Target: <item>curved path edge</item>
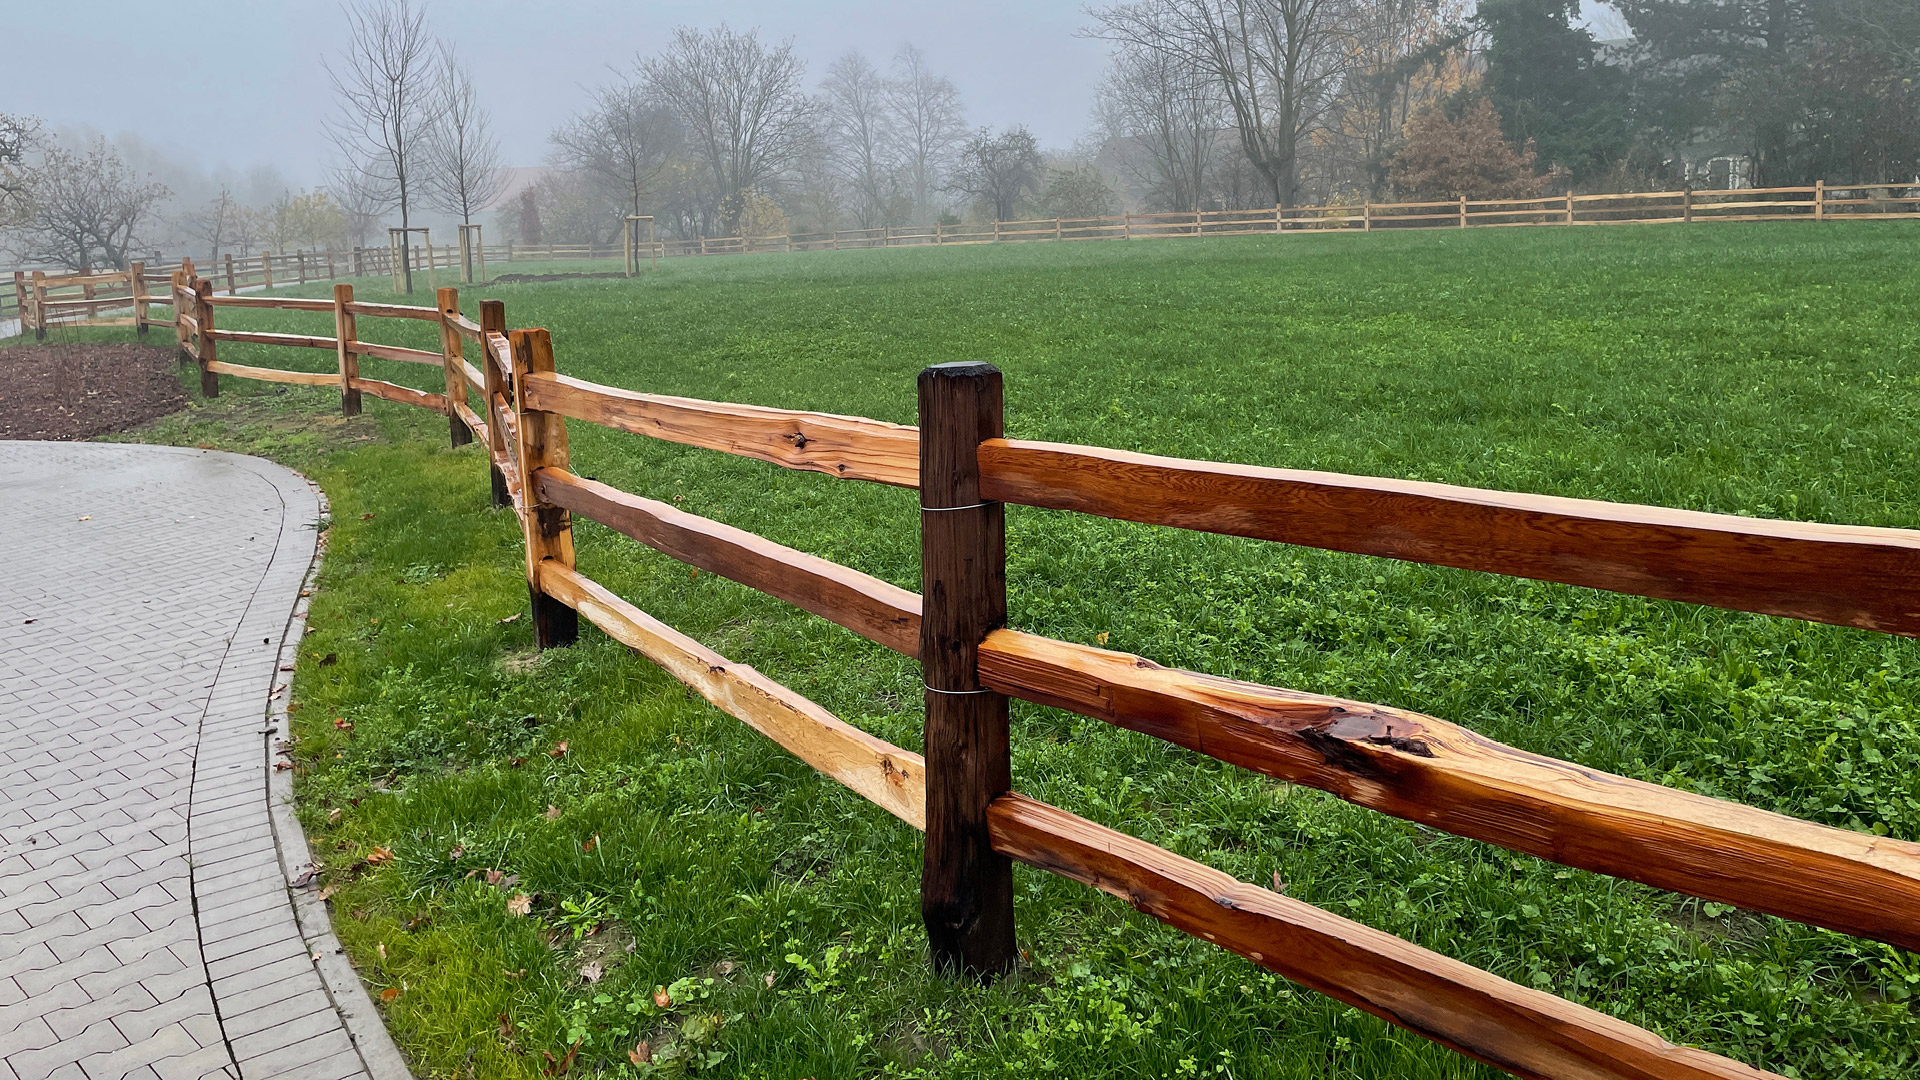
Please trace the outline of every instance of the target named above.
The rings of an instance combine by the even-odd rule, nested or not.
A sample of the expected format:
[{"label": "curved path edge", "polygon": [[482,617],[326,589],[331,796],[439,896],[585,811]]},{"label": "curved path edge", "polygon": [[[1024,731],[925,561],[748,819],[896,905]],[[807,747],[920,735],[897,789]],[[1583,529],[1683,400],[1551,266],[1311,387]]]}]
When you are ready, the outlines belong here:
[{"label": "curved path edge", "polygon": [[326,502],[316,485],[271,461],[220,452],[147,444],[0,442],[0,694],[0,1080],[410,1080],[410,1073],[337,939],[313,879],[311,853],[292,806],[291,771],[274,767],[287,746],[291,674],[323,542]]}]

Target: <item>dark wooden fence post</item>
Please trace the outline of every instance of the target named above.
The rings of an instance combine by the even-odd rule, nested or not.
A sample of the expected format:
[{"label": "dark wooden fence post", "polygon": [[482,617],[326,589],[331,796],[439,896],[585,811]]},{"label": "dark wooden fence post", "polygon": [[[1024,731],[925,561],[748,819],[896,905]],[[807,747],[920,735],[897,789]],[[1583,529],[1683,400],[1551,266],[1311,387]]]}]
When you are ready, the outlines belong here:
[{"label": "dark wooden fence post", "polygon": [[145,298],[145,263],[140,261],[130,263],[129,274],[130,295],[134,298],[134,322],[136,330],[136,336],[144,338],[147,334],[149,309]]},{"label": "dark wooden fence post", "polygon": [[494,509],[511,506],[511,496],[504,473],[497,462],[509,452],[504,429],[492,411],[492,404],[496,396],[505,393],[505,378],[490,349],[484,344],[490,333],[506,334],[506,324],[503,301],[483,300],[480,305],[479,320],[483,338],[481,368],[484,380],[483,395],[479,414],[487,423],[491,480],[491,501]]},{"label": "dark wooden fence post", "polygon": [[439,309],[446,403],[451,445],[457,447],[469,444],[472,440],[472,434],[456,405],[467,404],[467,382],[463,367],[464,354],[463,339],[454,321],[460,316],[457,289],[449,287],[437,290],[436,296]]},{"label": "dark wooden fence post", "polygon": [[1007,697],[984,689],[978,679],[978,646],[987,634],[1007,622],[1004,507],[981,501],[977,448],[982,441],[1002,437],[1002,373],[986,363],[952,363],[925,368],[918,380],[922,517],[923,611],[921,657],[925,689],[926,827],[921,906],[936,969],[986,979],[1009,970],[1016,959],[1010,861],[992,851],[987,819],[988,805],[1011,788]]},{"label": "dark wooden fence post", "polygon": [[555,413],[525,409],[524,376],[555,371],[550,335],[545,329],[515,330],[509,334],[513,357],[513,396],[518,430],[520,475],[526,507],[523,522],[531,604],[536,641],[541,649],[571,646],[578,638],[578,611],[539,589],[540,564],[552,559],[571,569],[575,562],[569,510],[537,501],[535,473],[543,467],[568,468],[569,454],[565,418]]},{"label": "dark wooden fence post", "polygon": [[217,348],[213,337],[214,325],[214,310],[211,300],[213,293],[213,282],[209,279],[194,278],[194,292],[197,299],[195,317],[199,326],[197,355],[202,392],[205,397],[211,398],[219,396],[219,376],[209,365],[217,361]]}]

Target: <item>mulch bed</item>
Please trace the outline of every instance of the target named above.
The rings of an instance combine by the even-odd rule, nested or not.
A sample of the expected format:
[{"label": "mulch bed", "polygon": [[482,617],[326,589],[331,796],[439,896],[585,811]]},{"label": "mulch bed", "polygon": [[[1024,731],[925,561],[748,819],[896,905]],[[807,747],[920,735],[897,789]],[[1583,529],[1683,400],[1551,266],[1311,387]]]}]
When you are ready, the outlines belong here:
[{"label": "mulch bed", "polygon": [[128,428],[187,407],[189,400],[176,375],[173,348],[133,344],[81,343],[25,346],[0,349],[0,440],[76,441]]}]

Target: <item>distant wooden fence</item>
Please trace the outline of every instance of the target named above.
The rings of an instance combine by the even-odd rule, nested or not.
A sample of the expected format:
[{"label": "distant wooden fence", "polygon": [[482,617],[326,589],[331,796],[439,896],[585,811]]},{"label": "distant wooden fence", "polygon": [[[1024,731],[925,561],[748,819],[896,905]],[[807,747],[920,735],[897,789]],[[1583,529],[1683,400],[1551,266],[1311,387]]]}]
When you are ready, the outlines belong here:
[{"label": "distant wooden fence", "polygon": [[[1114,216],[884,227],[818,233],[642,240],[631,254],[620,244],[504,244],[479,247],[477,262],[600,260],[930,246],[1453,228],[1650,224],[1920,218],[1920,182],[1831,187],[1823,182],[1803,187],[1577,195],[1572,193],[1531,199],[1380,203],[1261,209],[1125,214]],[[226,292],[394,273],[394,257],[388,248],[357,247],[344,251],[321,250],[233,257],[206,269],[210,280]],[[47,278],[48,302],[36,305],[27,280],[39,272],[14,271],[13,297],[0,293],[0,318],[8,314],[8,303],[41,338],[47,327],[117,309],[71,290],[100,287],[115,273]],[[436,288],[439,269],[457,273],[471,285],[471,267],[455,245],[416,245],[408,250],[415,270],[426,270],[428,289]],[[162,284],[175,265],[147,267],[148,281]]]},{"label": "distant wooden fence", "polygon": [[[1080,881],[1306,986],[1517,1076],[1705,1080],[1774,1076],[1492,974],[1223,873],[1012,791],[1008,697],[1069,710],[1416,823],[1557,862],[1911,949],[1920,949],[1920,844],[1811,823],[1506,747],[1446,721],[1404,710],[1161,667],[1137,656],[1022,632],[1007,626],[1004,504],[1018,504],[1528,578],[1920,637],[1920,532],[1751,518],[1366,477],[1217,463],[1004,437],[1001,372],[987,364],[941,364],[919,374],[919,426],[631,391],[560,375],[546,329],[507,330],[503,304],[483,300],[477,322],[461,314],[455,289],[441,289],[437,308],[359,303],[342,283],[331,300],[223,296],[187,269],[170,281],[179,346],[214,395],[221,375],[340,387],[344,412],[358,412],[361,392],[447,414],[455,445],[477,438],[489,449],[495,505],[512,507],[522,525],[536,639],[543,649],[573,643],[581,616],[654,661],[717,706],[926,835],[921,900],[936,964],[986,977],[1015,964],[1010,860]],[[925,688],[924,756],[893,746],[653,618],[577,570],[570,522],[577,513],[681,561],[782,599],[921,663]],[[917,593],[659,501],[618,490],[571,469],[568,419],[845,479],[919,489],[923,589]],[[216,358],[223,341],[334,350],[338,371],[309,374],[230,364]],[[225,306],[332,313],[334,337],[221,330],[214,322]],[[418,319],[440,326],[440,352],[369,344],[355,328],[360,317]],[[424,392],[359,376],[363,356],[440,366],[445,392]]]}]

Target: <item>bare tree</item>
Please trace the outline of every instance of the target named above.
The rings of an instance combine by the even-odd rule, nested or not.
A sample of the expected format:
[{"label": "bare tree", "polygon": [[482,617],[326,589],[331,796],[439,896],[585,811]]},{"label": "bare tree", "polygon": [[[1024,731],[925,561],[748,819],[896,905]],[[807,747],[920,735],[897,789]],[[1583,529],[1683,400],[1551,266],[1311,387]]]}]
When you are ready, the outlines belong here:
[{"label": "bare tree", "polygon": [[1355,0],[1141,0],[1094,12],[1097,35],[1138,48],[1165,51],[1209,72],[1230,107],[1245,155],[1262,176],[1276,205],[1294,205],[1300,188],[1299,151],[1302,142],[1320,122],[1351,58],[1347,31]]},{"label": "bare tree", "polygon": [[218,260],[223,247],[231,248],[239,242],[243,219],[248,216],[248,211],[234,198],[230,189],[223,186],[215,197],[200,209],[187,215],[182,224],[187,233],[209,245],[209,265]]},{"label": "bare tree", "polygon": [[649,197],[659,188],[667,163],[680,144],[680,132],[672,115],[639,84],[623,80],[597,88],[591,106],[549,136],[556,165],[582,173],[613,194],[628,214],[641,215]]},{"label": "bare tree", "polygon": [[859,52],[850,52],[831,64],[820,87],[828,163],[835,176],[852,195],[853,213],[861,228],[874,228],[896,208],[896,172],[890,157],[896,143],[891,132],[887,86],[879,71]]},{"label": "bare tree", "polygon": [[691,152],[707,176],[714,210],[728,231],[735,233],[749,193],[775,185],[805,149],[810,132],[813,109],[802,88],[805,68],[789,40],[770,46],[760,40],[756,31],[737,33],[724,24],[710,31],[677,27],[663,53],[640,66],[651,93],[671,109],[687,134]]},{"label": "bare tree", "polygon": [[[410,214],[419,196],[423,150],[434,119],[433,48],[422,11],[413,7],[411,0],[366,0],[345,9],[350,38],[346,55],[325,65],[338,99],[338,113],[325,127],[344,163],[335,183],[356,186],[383,211],[398,209],[402,229],[410,226]],[[410,260],[403,260],[405,290],[412,292]]]},{"label": "bare tree", "polygon": [[489,118],[480,103],[469,73],[449,45],[440,45],[435,74],[440,93],[422,152],[427,165],[425,188],[434,207],[460,218],[462,224],[471,224],[474,214],[490,205],[504,190],[507,175],[502,167],[498,142],[491,133]]},{"label": "bare tree", "polygon": [[985,127],[970,137],[962,150],[950,183],[953,190],[971,196],[989,208],[997,220],[1012,220],[1020,198],[1037,189],[1043,177],[1044,165],[1035,138],[1025,127],[1014,127],[996,137]]},{"label": "bare tree", "polygon": [[950,80],[932,72],[922,51],[909,42],[895,57],[886,90],[891,114],[891,128],[913,197],[915,215],[932,215],[934,194],[941,188],[943,173],[950,167],[955,150],[967,134],[964,111],[957,91]]},{"label": "bare tree", "polygon": [[166,186],[137,177],[103,139],[97,139],[83,154],[55,146],[45,150],[27,179],[25,192],[28,214],[16,231],[18,254],[27,261],[64,265],[85,273],[99,267],[126,266],[129,253],[141,244],[140,229],[151,217],[156,206],[171,195]]},{"label": "bare tree", "polygon": [[1168,211],[1200,210],[1219,142],[1218,133],[1227,123],[1223,97],[1207,73],[1182,54],[1125,43],[1116,48],[1108,72],[1097,91],[1096,126],[1118,149],[1119,169],[1144,190],[1149,206]]},{"label": "bare tree", "polygon": [[28,213],[28,158],[39,143],[39,121],[32,117],[0,113],[0,229],[26,221]]},{"label": "bare tree", "polygon": [[385,207],[375,187],[348,171],[341,170],[336,172],[326,189],[335,204],[339,206],[345,218],[344,231],[356,247],[368,246],[370,236],[380,223]]}]

